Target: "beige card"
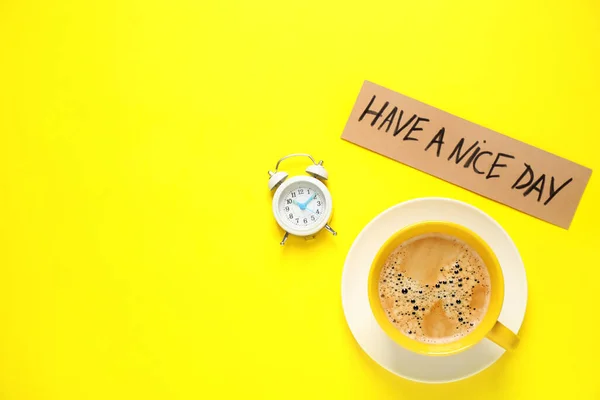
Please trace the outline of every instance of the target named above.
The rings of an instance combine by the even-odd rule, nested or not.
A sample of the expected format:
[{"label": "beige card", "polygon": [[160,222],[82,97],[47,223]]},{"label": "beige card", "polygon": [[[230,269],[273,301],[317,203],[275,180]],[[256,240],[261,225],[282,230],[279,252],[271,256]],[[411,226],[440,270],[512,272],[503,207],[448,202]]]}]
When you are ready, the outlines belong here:
[{"label": "beige card", "polygon": [[588,168],[463,119],[370,82],[365,81],[342,135],[343,139],[477,193],[564,228],[569,227],[592,171]]}]

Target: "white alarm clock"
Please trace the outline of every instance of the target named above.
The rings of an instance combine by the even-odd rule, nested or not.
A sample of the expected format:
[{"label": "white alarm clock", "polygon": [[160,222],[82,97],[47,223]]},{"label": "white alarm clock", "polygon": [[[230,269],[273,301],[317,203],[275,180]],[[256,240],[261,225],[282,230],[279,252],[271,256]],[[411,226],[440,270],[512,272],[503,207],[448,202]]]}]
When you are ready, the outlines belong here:
[{"label": "white alarm clock", "polygon": [[[276,190],[273,198],[272,205],[274,216],[278,224],[286,232],[280,244],[284,246],[289,234],[301,237],[311,238],[324,228],[333,234],[338,235],[329,225],[332,215],[332,200],[329,190],[320,180],[327,180],[328,176],[327,172],[322,165],[323,161],[316,162],[309,154],[300,153],[287,155],[278,161],[274,172],[269,170],[269,190]],[[307,167],[306,172],[311,176],[295,176],[289,179],[287,173],[283,171],[278,171],[279,164],[288,157],[309,157],[313,164]]]}]

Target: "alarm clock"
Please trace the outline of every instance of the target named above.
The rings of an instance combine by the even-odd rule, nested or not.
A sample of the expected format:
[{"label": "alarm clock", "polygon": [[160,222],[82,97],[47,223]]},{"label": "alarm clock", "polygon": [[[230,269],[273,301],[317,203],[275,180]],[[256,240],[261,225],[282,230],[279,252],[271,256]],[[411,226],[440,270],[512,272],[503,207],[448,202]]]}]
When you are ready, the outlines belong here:
[{"label": "alarm clock", "polygon": [[[321,182],[328,179],[328,174],[323,165],[323,161],[316,162],[312,155],[301,153],[286,155],[278,161],[275,167],[275,171],[269,171],[269,189],[275,192],[272,202],[272,208],[274,216],[278,224],[286,232],[280,244],[284,246],[289,234],[310,239],[324,228],[335,236],[337,233],[329,225],[332,215],[332,201],[329,189]],[[295,176],[287,180],[288,173],[278,170],[281,161],[292,157],[308,157],[313,163],[306,168],[307,175]]]}]

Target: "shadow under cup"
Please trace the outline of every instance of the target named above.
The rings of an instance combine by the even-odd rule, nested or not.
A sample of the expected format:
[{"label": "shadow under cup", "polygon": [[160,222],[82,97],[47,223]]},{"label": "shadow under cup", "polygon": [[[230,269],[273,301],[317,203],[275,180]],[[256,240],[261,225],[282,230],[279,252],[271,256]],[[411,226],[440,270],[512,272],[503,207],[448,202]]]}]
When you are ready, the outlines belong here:
[{"label": "shadow under cup", "polygon": [[[504,298],[504,282],[502,270],[496,256],[488,244],[477,235],[461,225],[442,221],[429,221],[415,224],[404,228],[392,235],[379,250],[372,262],[369,274],[368,285],[368,292],[370,307],[377,322],[390,338],[403,347],[419,354],[437,356],[454,354],[467,349],[486,337],[507,350],[512,350],[517,346],[519,339],[515,334],[498,321]],[[487,269],[490,277],[490,298],[487,311],[479,324],[468,334],[452,342],[436,344],[419,342],[405,335],[389,321],[379,297],[379,281],[382,268],[389,255],[404,242],[420,235],[437,233],[454,237],[466,243],[479,254]]]}]

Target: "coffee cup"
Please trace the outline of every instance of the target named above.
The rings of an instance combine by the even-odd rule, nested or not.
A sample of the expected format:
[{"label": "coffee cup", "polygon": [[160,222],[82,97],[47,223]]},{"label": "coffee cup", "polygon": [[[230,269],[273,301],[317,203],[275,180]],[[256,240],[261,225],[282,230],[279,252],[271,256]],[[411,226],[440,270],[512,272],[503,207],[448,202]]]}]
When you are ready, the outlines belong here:
[{"label": "coffee cup", "polygon": [[[380,248],[373,260],[370,269],[368,281],[368,294],[371,310],[377,322],[386,334],[399,345],[409,350],[423,355],[440,356],[456,354],[469,348],[486,338],[490,340],[507,350],[512,350],[517,347],[519,340],[518,336],[498,321],[503,304],[505,291],[503,273],[497,257],[487,243],[476,234],[465,227],[458,224],[442,221],[427,221],[408,226],[393,234]],[[441,235],[465,244],[478,255],[489,275],[487,305],[485,313],[481,315],[474,327],[465,334],[446,341],[437,342],[417,340],[404,332],[393,323],[389,314],[382,303],[380,292],[380,280],[383,268],[392,252],[403,244],[428,235]],[[414,309],[426,316],[429,310],[420,310],[417,304]],[[407,305],[414,301],[406,298]],[[392,289],[405,292],[409,289]],[[458,263],[455,271],[458,275]],[[398,297],[403,299],[398,291]]]}]

